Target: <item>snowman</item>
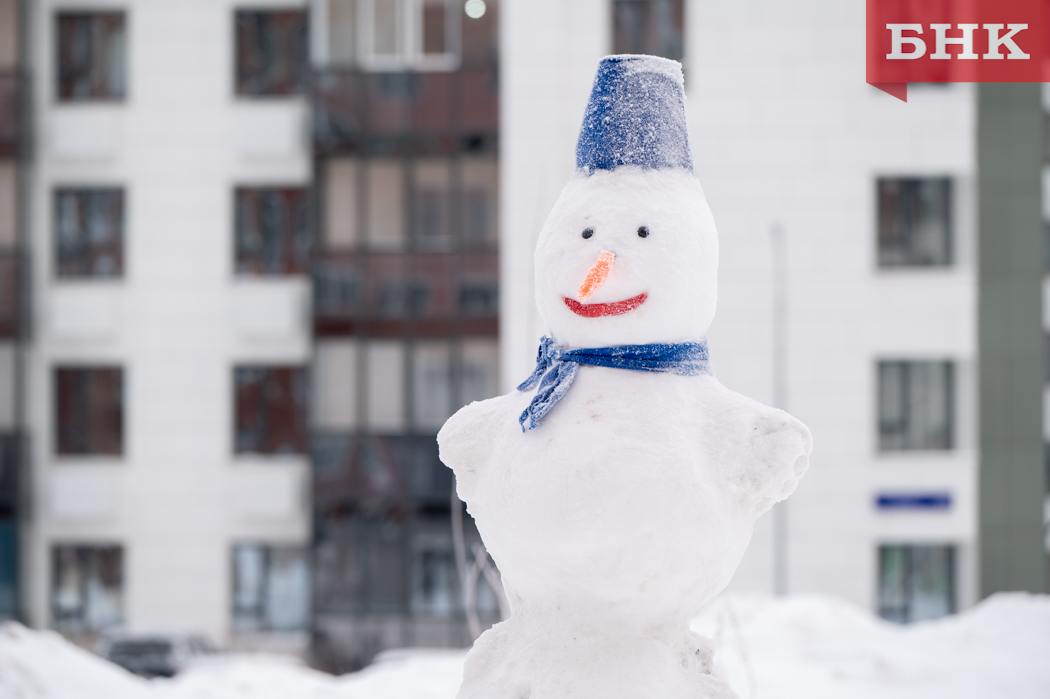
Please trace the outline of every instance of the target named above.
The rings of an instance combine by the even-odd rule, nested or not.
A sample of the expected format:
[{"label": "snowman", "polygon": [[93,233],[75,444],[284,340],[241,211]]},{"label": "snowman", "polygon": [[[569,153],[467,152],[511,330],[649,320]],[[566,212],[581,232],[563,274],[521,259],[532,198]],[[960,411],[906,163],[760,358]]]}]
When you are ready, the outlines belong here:
[{"label": "snowman", "polygon": [[549,332],[540,342],[535,371],[514,392],[465,406],[449,419],[438,435],[441,460],[455,471],[457,488],[501,574],[512,615],[480,636],[467,658],[459,699],[705,699],[734,696],[713,670],[710,643],[689,631],[689,622],[729,581],[746,549],[757,518],[793,492],[808,463],[812,441],[808,429],[794,417],[726,389],[712,374],[705,338],[716,309],[718,248],[717,230],[693,166],[687,134],[682,70],[678,62],[650,56],[618,55],[601,60],[577,145],[577,172],[562,191],[540,233],[534,257],[536,304]]}]

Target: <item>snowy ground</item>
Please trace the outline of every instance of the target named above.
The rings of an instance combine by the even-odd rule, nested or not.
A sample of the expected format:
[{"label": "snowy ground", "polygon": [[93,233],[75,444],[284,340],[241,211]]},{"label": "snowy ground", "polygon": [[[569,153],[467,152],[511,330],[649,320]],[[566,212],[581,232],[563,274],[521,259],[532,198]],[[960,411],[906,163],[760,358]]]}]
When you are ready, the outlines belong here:
[{"label": "snowy ground", "polygon": [[[995,597],[960,616],[902,629],[879,621],[866,612],[837,601],[812,596],[779,600],[760,598],[722,598],[695,622],[696,631],[717,639],[721,667],[744,699],[1046,699],[1050,696],[1050,598],[1016,594]],[[458,684],[463,653],[458,651],[404,651],[362,672],[337,678],[269,657],[235,657],[191,670],[175,680],[144,681],[66,643],[59,636],[10,625],[0,628],[0,699],[452,699]]]}]

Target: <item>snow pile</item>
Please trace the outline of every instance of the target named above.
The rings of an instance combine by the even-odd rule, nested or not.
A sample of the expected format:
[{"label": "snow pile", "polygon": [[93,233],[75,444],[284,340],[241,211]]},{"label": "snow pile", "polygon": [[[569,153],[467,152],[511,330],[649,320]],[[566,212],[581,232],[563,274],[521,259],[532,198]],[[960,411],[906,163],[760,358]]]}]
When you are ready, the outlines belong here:
[{"label": "snow pile", "polygon": [[[743,699],[1021,699],[1047,699],[1050,688],[1050,598],[1015,594],[998,596],[961,615],[911,627],[891,626],[848,604],[824,598],[804,597],[781,600],[753,597],[727,597],[713,603],[694,625],[695,631],[716,639],[716,663]],[[30,631],[13,624],[0,628],[0,699],[360,699],[453,699],[460,679],[463,652],[425,650],[394,653],[363,672],[335,678],[274,657],[235,656],[201,666],[174,680],[142,681],[72,645],[50,632]]]}]

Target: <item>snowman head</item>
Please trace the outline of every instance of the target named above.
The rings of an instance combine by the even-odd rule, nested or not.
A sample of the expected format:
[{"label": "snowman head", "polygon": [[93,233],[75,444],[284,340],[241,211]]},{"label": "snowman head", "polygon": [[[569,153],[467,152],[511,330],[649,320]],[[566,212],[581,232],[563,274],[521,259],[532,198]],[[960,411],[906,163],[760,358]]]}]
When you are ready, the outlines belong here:
[{"label": "snowman head", "polygon": [[563,189],[539,236],[535,257],[536,300],[540,313],[556,342],[578,347],[700,340],[706,335],[716,308],[718,248],[717,231],[700,184],[694,175],[686,128],[682,68],[677,62],[649,56],[610,56],[601,61],[577,147],[577,174]]}]

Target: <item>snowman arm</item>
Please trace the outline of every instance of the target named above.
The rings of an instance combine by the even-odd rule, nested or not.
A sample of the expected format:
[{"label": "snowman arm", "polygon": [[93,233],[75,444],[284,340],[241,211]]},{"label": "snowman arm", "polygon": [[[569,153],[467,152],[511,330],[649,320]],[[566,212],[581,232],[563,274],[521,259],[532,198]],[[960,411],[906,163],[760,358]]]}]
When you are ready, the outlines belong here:
[{"label": "snowman arm", "polygon": [[462,500],[468,502],[480,472],[491,455],[494,443],[499,433],[497,419],[504,412],[497,410],[500,397],[479,401],[475,401],[461,408],[447,420],[438,433],[439,459],[455,473],[457,492]]},{"label": "snowman arm", "polygon": [[721,386],[716,399],[708,409],[709,425],[714,431],[707,437],[715,447],[722,472],[731,491],[752,504],[757,516],[792,494],[809,464],[809,458],[812,451],[812,437],[808,428],[800,421],[786,412],[763,404]]}]

